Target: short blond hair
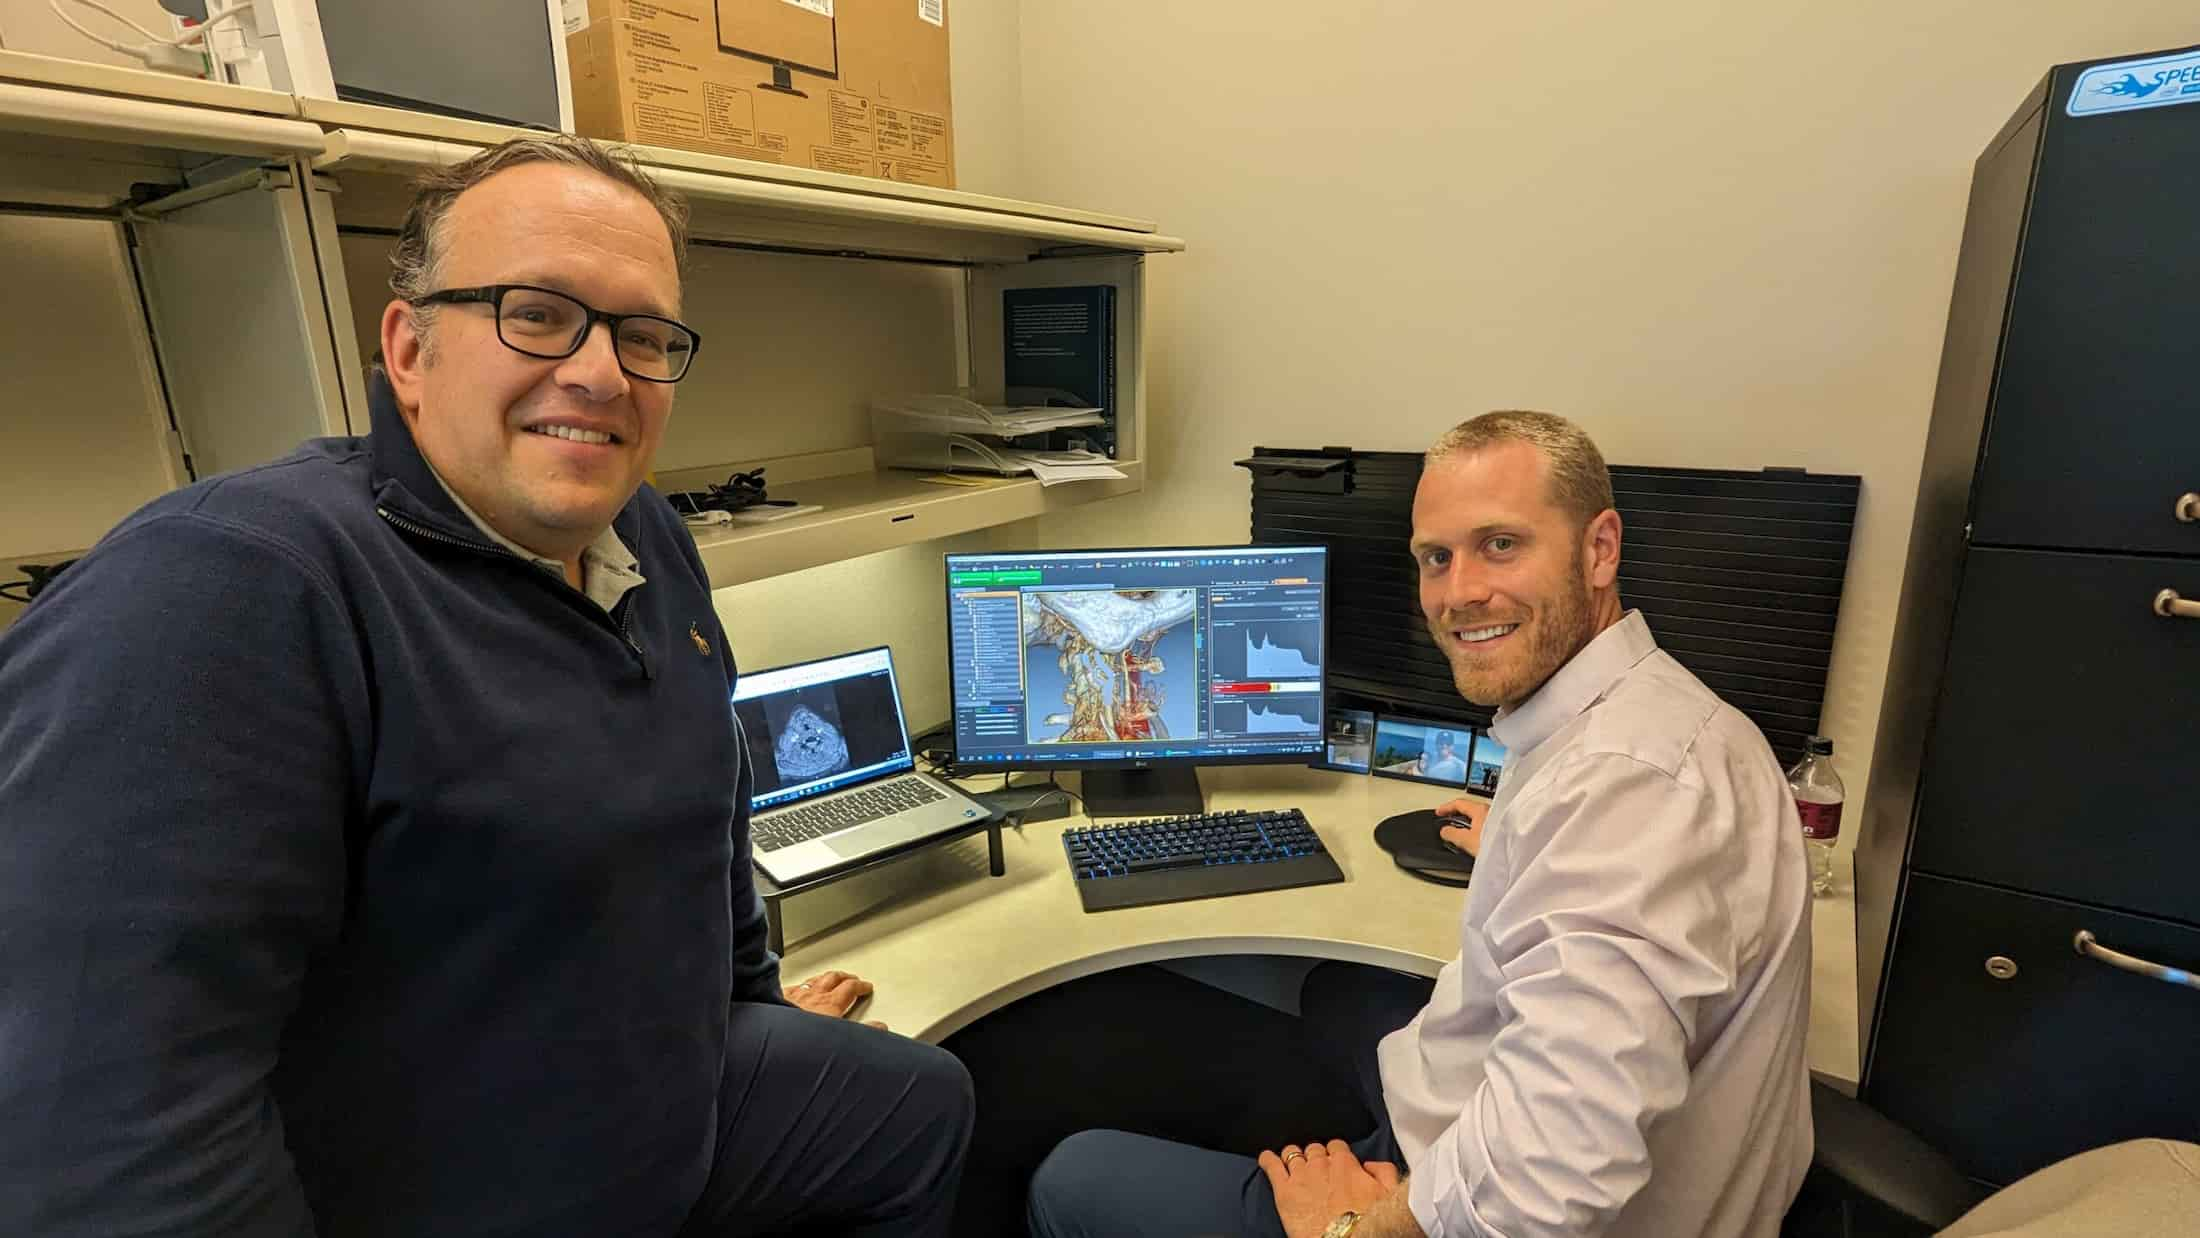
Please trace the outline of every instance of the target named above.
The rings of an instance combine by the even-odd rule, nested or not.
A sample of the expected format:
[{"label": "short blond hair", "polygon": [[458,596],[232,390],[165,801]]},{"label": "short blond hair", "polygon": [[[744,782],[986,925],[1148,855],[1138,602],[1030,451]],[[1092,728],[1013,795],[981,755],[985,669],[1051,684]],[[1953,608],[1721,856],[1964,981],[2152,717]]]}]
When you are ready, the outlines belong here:
[{"label": "short blond hair", "polygon": [[1584,430],[1564,417],[1540,411],[1504,410],[1487,413],[1456,425],[1442,435],[1426,453],[1426,463],[1432,465],[1454,456],[1474,452],[1508,442],[1521,442],[1535,447],[1545,459],[1549,500],[1572,517],[1580,528],[1616,504],[1609,469],[1596,444]]}]

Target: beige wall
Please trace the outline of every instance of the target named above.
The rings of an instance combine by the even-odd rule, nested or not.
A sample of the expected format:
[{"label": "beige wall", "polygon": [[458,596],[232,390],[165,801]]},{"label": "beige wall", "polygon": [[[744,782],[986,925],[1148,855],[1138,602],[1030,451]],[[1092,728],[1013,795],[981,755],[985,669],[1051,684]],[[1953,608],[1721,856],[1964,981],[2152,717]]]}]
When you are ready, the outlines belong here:
[{"label": "beige wall", "polygon": [[[0,0],[0,48],[142,69],[142,62],[94,43],[75,32],[55,16],[46,0]],[[166,33],[170,28],[167,14],[155,0],[101,0],[107,6],[149,30]],[[144,42],[142,35],[95,11],[65,0],[75,20],[88,28],[120,43]]]},{"label": "beige wall", "polygon": [[1793,464],[1866,478],[1825,716],[1853,797],[1863,793],[1972,159],[2047,67],[2055,62],[2200,42],[2200,12],[2187,0],[1989,0],[1618,4],[1313,3],[1022,0],[1024,162],[1029,196],[1156,218],[1191,242],[1189,254],[1152,260],[1150,489],[1049,523],[1056,542],[1244,537],[1247,479],[1229,463],[1257,442],[1415,449],[1460,417],[1506,405],[1560,410],[1586,424],[1615,463],[1741,468]]},{"label": "beige wall", "polygon": [[[925,727],[947,719],[945,604],[942,595],[941,555],[951,549],[980,549],[1005,536],[1008,544],[1032,544],[1038,533],[1027,523],[1005,530],[884,552],[843,563],[716,591],[715,603],[741,665],[757,669],[880,644],[893,646],[911,727]],[[1024,197],[1018,0],[950,0],[952,79],[959,188],[984,193]]]}]

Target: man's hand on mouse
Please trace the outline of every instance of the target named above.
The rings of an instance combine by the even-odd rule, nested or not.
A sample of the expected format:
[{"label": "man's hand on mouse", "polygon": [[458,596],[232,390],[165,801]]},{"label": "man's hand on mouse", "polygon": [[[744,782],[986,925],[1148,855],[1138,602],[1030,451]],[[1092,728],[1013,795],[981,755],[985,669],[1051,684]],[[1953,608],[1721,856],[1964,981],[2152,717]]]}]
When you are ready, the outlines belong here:
[{"label": "man's hand on mouse", "polygon": [[[864,999],[874,992],[873,984],[852,974],[837,970],[830,970],[783,989],[783,994],[790,1003],[801,1009],[830,1018],[839,1019],[847,1018]],[[886,1030],[885,1023],[866,1020],[865,1025]]]},{"label": "man's hand on mouse", "polygon": [[1470,797],[1460,797],[1438,806],[1434,811],[1441,818],[1458,819],[1462,824],[1442,826],[1439,831],[1440,838],[1449,845],[1471,856],[1478,855],[1481,831],[1490,807],[1489,801]]}]

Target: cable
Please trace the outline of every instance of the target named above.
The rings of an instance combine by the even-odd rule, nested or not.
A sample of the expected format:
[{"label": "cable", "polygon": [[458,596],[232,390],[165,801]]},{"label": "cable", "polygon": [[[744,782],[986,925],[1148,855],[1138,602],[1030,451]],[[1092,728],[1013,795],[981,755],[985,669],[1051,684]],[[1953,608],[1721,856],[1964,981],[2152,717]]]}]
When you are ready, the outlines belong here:
[{"label": "cable", "polygon": [[256,0],[242,0],[228,8],[213,12],[204,20],[176,34],[164,35],[158,34],[98,0],[72,0],[126,26],[150,41],[144,44],[128,44],[103,36],[79,22],[63,6],[62,0],[48,0],[50,8],[58,19],[85,38],[116,52],[134,57],[153,69],[189,76],[203,75],[209,69],[205,59],[193,60],[191,44],[201,44],[205,56],[211,57],[212,45],[206,41],[207,34],[217,26],[252,10]]},{"label": "cable", "polygon": [[[63,8],[62,0],[49,0],[49,5],[57,18],[87,39],[122,54],[135,56],[139,54],[140,46],[121,43],[98,34],[80,23]],[[77,0],[81,3],[90,3],[92,0]],[[130,23],[134,28],[136,23]]]},{"label": "cable", "polygon": [[52,564],[20,563],[16,565],[26,578],[19,581],[0,582],[0,598],[27,605],[53,583],[54,579],[78,560],[69,559]]},{"label": "cable", "polygon": [[[1083,801],[1081,796],[1060,784],[1055,774],[1050,771],[1045,785],[1051,789],[1051,793],[1061,795],[1082,811]],[[1003,773],[1003,790],[1034,790],[1033,784],[1016,787],[1011,785],[1012,774]],[[1035,798],[1026,805],[1026,811],[1032,806],[1045,802],[1052,795],[1042,795]]]},{"label": "cable", "polygon": [[[111,19],[128,27],[152,42],[165,42],[166,38],[98,0],[73,0],[73,2],[103,14]],[[63,11],[58,0],[49,0],[55,12],[63,16],[63,20],[95,40],[99,38],[69,19]],[[130,50],[119,46],[116,50]]]}]

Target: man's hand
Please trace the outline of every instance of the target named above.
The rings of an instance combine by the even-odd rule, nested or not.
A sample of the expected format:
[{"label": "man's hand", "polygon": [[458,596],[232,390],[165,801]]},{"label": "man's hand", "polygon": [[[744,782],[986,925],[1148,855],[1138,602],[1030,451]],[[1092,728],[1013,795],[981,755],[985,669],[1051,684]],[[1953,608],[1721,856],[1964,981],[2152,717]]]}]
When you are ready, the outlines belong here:
[{"label": "man's hand", "polygon": [[[862,1000],[875,992],[871,983],[851,974],[836,970],[829,970],[783,990],[784,995],[789,1002],[801,1009],[830,1018],[839,1019],[847,1018]],[[867,1020],[865,1025],[885,1029],[886,1024]]]},{"label": "man's hand", "polygon": [[1438,833],[1443,841],[1471,856],[1478,855],[1481,831],[1490,807],[1489,802],[1478,798],[1460,797],[1438,806],[1434,811],[1439,817],[1460,819],[1465,824],[1442,826]]},{"label": "man's hand", "polygon": [[1257,1161],[1273,1187],[1277,1210],[1288,1238],[1318,1238],[1337,1217],[1348,1210],[1365,1214],[1396,1189],[1401,1179],[1395,1165],[1385,1162],[1359,1162],[1343,1140],[1331,1140],[1327,1144],[1287,1145],[1281,1152],[1263,1151]]}]

